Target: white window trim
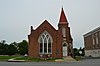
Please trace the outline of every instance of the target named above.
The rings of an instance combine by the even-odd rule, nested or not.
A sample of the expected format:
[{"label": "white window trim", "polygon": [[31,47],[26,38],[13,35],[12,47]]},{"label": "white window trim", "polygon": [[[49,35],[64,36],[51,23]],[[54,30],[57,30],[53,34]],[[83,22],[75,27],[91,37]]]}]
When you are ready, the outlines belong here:
[{"label": "white window trim", "polygon": [[[53,41],[51,35],[46,31],[44,31],[39,37],[38,41],[39,45],[39,54],[52,54],[52,43]],[[47,53],[44,52],[44,39],[46,38],[47,42]],[[48,52],[48,41],[50,37],[51,43],[51,53]],[[40,53],[40,38],[42,38],[43,42],[42,46],[43,45],[42,49],[42,53]],[[49,38],[46,37],[47,35],[49,35]],[[42,37],[43,34],[45,37],[45,38]],[[46,32],[46,35],[45,34]]]}]

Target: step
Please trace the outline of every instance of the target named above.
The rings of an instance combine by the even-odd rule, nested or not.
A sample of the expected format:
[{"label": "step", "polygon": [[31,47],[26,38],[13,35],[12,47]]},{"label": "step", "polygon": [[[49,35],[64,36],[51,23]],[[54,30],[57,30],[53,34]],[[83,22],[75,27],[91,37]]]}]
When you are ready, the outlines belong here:
[{"label": "step", "polygon": [[75,59],[70,56],[68,56],[64,58],[64,61],[77,61]]}]

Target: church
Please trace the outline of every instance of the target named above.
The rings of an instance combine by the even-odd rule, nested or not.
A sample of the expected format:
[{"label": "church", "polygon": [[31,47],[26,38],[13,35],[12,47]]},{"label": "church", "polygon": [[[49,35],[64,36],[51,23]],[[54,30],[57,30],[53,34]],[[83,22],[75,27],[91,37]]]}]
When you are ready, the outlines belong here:
[{"label": "church", "polygon": [[58,24],[58,29],[55,29],[47,20],[43,21],[43,23],[35,29],[34,30],[32,26],[31,25],[30,34],[28,36],[28,44],[29,42],[28,47],[28,56],[32,58],[61,58],[69,56],[73,56],[73,39],[70,32],[70,27],[67,25],[69,25],[68,21],[64,12],[64,10],[62,7],[61,11]]}]

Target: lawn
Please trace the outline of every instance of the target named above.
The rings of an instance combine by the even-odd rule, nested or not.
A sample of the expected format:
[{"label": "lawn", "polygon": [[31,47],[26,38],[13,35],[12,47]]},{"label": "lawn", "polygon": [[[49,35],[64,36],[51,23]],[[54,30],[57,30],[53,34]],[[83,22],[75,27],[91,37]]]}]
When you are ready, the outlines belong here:
[{"label": "lawn", "polygon": [[47,59],[43,60],[45,59],[35,58],[28,58],[29,61],[38,62],[55,62],[55,58],[49,59]]},{"label": "lawn", "polygon": [[0,56],[0,61],[8,61],[8,59],[10,59],[14,58],[14,60],[24,60],[28,62],[54,62],[56,60],[54,59],[46,59],[46,60],[38,58],[31,58],[23,56]]},{"label": "lawn", "polygon": [[0,61],[7,61],[7,60],[18,56],[0,56]]},{"label": "lawn", "polygon": [[23,56],[17,58],[14,60],[25,60],[29,62],[54,62],[56,60],[54,59],[48,59],[44,60],[39,58],[31,58]]}]

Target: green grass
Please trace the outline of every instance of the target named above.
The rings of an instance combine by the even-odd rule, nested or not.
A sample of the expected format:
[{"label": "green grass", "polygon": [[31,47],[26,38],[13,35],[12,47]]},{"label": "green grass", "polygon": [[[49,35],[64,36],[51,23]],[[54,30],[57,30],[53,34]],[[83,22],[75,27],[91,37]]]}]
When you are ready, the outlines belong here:
[{"label": "green grass", "polygon": [[0,56],[0,61],[8,61],[8,59],[15,58],[14,60],[25,60],[29,62],[54,62],[55,60],[55,58],[49,59],[51,58],[44,60],[45,59],[35,58],[31,58],[23,56]]},{"label": "green grass", "polygon": [[42,60],[38,58],[28,58],[27,61],[36,62],[41,62]]},{"label": "green grass", "polygon": [[47,59],[43,60],[45,59],[35,58],[28,58],[28,61],[39,62],[54,62],[56,60],[53,58],[51,59]]},{"label": "green grass", "polygon": [[7,61],[7,60],[15,57],[17,56],[0,56],[0,61]]},{"label": "green grass", "polygon": [[20,56],[19,57],[15,57],[14,61],[15,60],[28,60],[28,57]]},{"label": "green grass", "polygon": [[38,58],[32,58],[21,56],[23,57],[19,57],[14,60],[25,60],[31,62],[54,62],[56,60],[54,59],[46,59],[46,60]]}]

